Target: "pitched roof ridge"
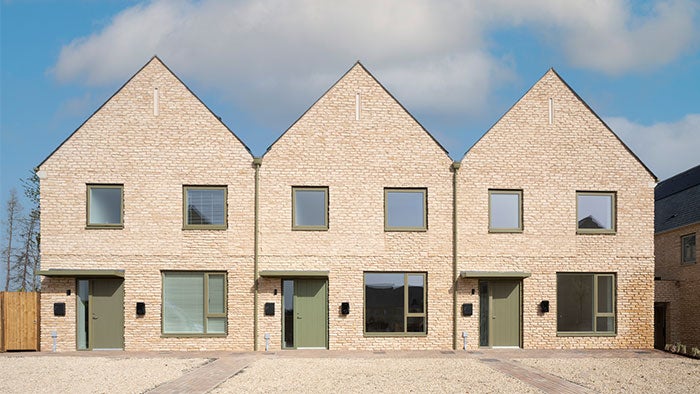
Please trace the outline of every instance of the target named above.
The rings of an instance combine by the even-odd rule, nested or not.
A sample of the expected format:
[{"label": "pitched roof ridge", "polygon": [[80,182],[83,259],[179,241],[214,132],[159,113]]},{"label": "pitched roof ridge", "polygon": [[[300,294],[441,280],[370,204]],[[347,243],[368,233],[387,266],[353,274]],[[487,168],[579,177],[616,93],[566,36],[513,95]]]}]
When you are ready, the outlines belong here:
[{"label": "pitched roof ridge", "polygon": [[243,146],[249,153],[252,158],[252,153],[250,149],[221,119],[169,68],[157,54],[154,54],[149,60],[134,73],[120,87],[91,114],[66,138],[39,164],[35,168],[35,170],[39,168],[47,161],[91,119],[108,103],[118,94],[140,73],[150,64],[155,60],[156,60],[174,77],[222,124]]},{"label": "pitched roof ridge", "polygon": [[388,96],[397,103],[404,112],[410,116],[412,120],[416,122],[421,129],[442,149],[445,154],[449,157],[449,153],[439,141],[414,117],[382,84],[362,63],[360,60],[357,60],[348,70],[307,108],[272,144],[269,145],[264,155],[268,153],[277,142],[292,128],[323,98],[356,67],[358,66],[374,80],[377,85],[381,87]]},{"label": "pitched roof ridge", "polygon": [[557,72],[554,67],[550,67],[512,106],[499,117],[497,121],[467,150],[463,156],[463,158],[494,128],[523,98],[536,86],[541,82],[548,73],[552,72],[564,85],[588,110],[592,114],[598,119],[601,123],[642,166],[653,179],[658,182],[658,178],[646,165],[622,140],[607,124],[588,104]]}]

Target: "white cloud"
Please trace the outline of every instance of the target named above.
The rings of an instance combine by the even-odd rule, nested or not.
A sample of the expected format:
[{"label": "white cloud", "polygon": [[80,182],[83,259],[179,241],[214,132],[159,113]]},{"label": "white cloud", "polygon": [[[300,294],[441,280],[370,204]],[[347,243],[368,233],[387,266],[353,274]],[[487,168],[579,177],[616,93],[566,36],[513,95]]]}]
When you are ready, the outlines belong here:
[{"label": "white cloud", "polygon": [[485,106],[494,88],[513,80],[515,66],[489,52],[489,34],[504,28],[523,26],[534,29],[564,52],[574,65],[608,73],[651,69],[671,62],[692,44],[697,5],[683,0],[658,3],[647,16],[637,16],[625,0],[595,1],[447,0],[439,2],[427,0],[361,0],[345,2],[307,0],[291,2],[269,0],[223,1],[173,1],[157,0],[129,8],[120,13],[102,30],[75,40],[62,48],[53,72],[59,81],[80,81],[94,86],[124,80],[155,53],[159,55],[187,80],[196,80],[227,95],[239,106],[264,117],[265,108],[286,108],[291,103],[307,103],[359,59],[410,109],[452,113],[476,114]]},{"label": "white cloud", "polygon": [[632,122],[623,117],[612,117],[606,118],[606,122],[616,133],[640,158],[657,176],[661,180],[662,180],[700,164],[700,114],[688,114],[677,122],[669,123],[658,123],[647,126]]}]

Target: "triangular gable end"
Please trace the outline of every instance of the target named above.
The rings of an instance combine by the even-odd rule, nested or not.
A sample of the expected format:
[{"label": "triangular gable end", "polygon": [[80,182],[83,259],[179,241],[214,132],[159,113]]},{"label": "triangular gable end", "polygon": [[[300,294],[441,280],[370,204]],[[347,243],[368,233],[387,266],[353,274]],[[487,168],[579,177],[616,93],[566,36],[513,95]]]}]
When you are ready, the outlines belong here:
[{"label": "triangular gable end", "polygon": [[115,97],[138,75],[147,67],[156,61],[173,76],[203,107],[207,109],[214,118],[231,133],[236,140],[245,148],[252,157],[252,153],[250,149],[223,121],[175,74],[157,55],[155,55],[137,71],[99,107],[83,122],[55,149],[34,169],[37,170],[68,142],[74,135],[104,107]]},{"label": "triangular gable end", "polygon": [[399,107],[425,132],[445,154],[449,157],[449,153],[439,141],[412,115],[386,88],[368,69],[358,60],[353,66],[349,69],[332,85],[310,106],[268,147],[265,153],[269,152],[278,141],[283,137],[312,109],[325,97],[347,76],[356,68],[358,67],[374,81]]},{"label": "triangular gable end", "polygon": [[645,170],[657,183],[659,179],[624,142],[619,137],[600,117],[576,92],[556,71],[554,68],[550,68],[547,72],[520,97],[482,136],[466,151],[462,158],[463,161],[468,153],[482,141],[491,131],[497,125],[515,108],[517,107],[528,94],[550,74],[554,75],[569,91],[607,130],[611,133],[624,148]]}]

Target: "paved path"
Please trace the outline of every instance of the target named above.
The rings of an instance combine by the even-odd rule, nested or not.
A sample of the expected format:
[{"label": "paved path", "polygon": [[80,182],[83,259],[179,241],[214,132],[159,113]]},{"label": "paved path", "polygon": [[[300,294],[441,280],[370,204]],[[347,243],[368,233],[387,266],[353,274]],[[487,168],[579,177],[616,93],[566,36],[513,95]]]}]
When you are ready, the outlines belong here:
[{"label": "paved path", "polygon": [[149,391],[150,394],[198,393],[207,393],[236,374],[250,364],[257,357],[251,356],[224,356],[191,371],[179,378],[165,383]]},{"label": "paved path", "polygon": [[525,366],[511,360],[491,358],[481,358],[480,361],[495,370],[517,379],[529,385],[548,393],[570,393],[574,394],[585,393],[593,393],[593,391],[583,386],[533,368]]}]

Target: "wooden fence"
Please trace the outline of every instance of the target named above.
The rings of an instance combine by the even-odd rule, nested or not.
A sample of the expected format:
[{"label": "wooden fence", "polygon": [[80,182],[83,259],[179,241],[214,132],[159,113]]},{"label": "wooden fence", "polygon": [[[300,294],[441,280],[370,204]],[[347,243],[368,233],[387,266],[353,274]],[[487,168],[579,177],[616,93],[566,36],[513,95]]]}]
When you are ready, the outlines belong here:
[{"label": "wooden fence", "polygon": [[39,302],[39,292],[0,292],[0,351],[32,350],[39,351],[39,329],[40,325]]}]

